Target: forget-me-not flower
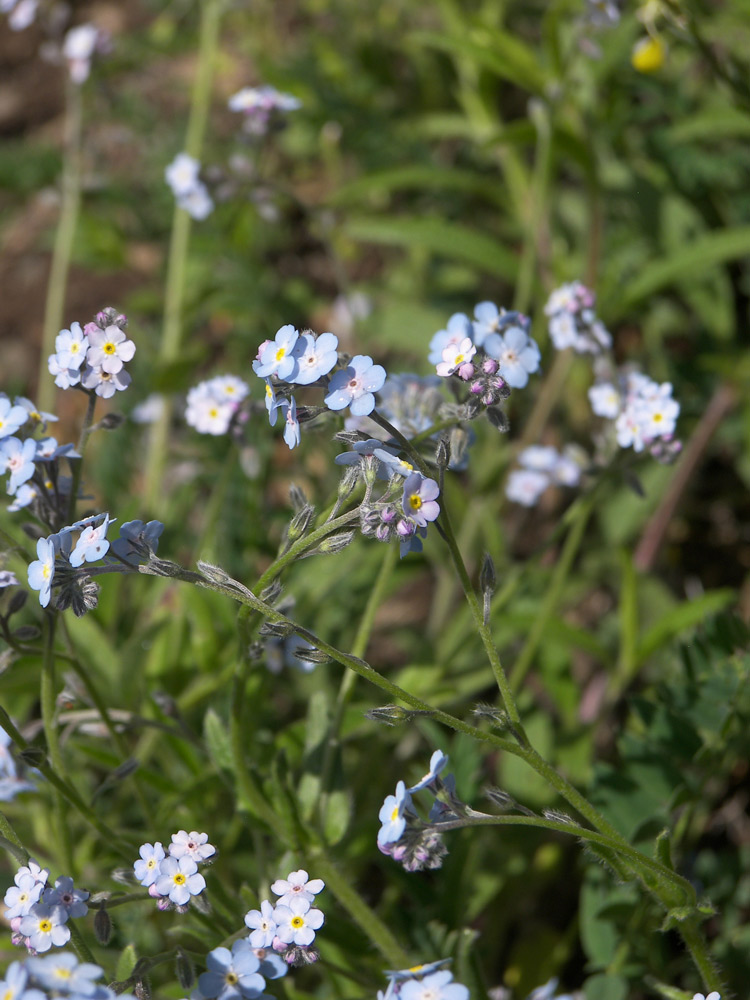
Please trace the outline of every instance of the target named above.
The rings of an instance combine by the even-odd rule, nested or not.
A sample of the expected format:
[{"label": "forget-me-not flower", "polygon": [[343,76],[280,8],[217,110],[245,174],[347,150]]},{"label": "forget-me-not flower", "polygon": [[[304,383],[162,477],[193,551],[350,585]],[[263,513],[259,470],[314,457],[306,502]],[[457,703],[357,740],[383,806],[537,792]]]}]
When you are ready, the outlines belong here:
[{"label": "forget-me-not flower", "polygon": [[173,903],[180,905],[188,903],[190,896],[199,894],[206,886],[205,880],[201,874],[197,873],[197,864],[190,856],[184,856],[178,859],[170,856],[161,862],[159,868],[159,875],[154,886],[160,896],[168,896]]},{"label": "forget-me-not flower", "polygon": [[299,870],[290,873],[286,879],[278,879],[271,886],[271,891],[280,897],[276,905],[288,905],[294,898],[304,898],[311,904],[316,896],[325,886],[323,879],[309,879],[307,871]]},{"label": "forget-me-not flower", "polygon": [[22,442],[19,438],[9,437],[0,442],[0,470],[10,472],[7,491],[10,495],[14,495],[19,487],[33,476],[35,470],[34,461],[36,456],[37,444],[34,439],[28,438]]},{"label": "forget-me-not flower", "polygon": [[322,334],[316,338],[311,332],[305,332],[300,336],[295,353],[297,358],[298,368],[293,377],[287,379],[295,384],[306,385],[311,384],[330,372],[335,365],[338,357],[338,339],[334,334],[327,332]]},{"label": "forget-me-not flower", "polygon": [[297,415],[296,402],[294,398],[290,397],[285,413],[285,420],[284,439],[290,450],[297,446],[300,442],[301,433],[300,428],[300,424]]},{"label": "forget-me-not flower", "polygon": [[208,842],[208,836],[205,832],[189,831],[181,830],[172,835],[169,850],[169,855],[176,858],[191,857],[197,864],[216,854],[216,848]]},{"label": "forget-me-not flower", "polygon": [[452,982],[453,976],[449,970],[441,970],[430,974],[421,979],[413,979],[407,980],[401,984],[399,992],[399,1000],[469,1000],[469,991],[467,987],[461,984]]},{"label": "forget-me-not flower", "polygon": [[349,407],[354,416],[365,416],[372,412],[375,406],[374,394],[383,386],[386,376],[384,368],[379,365],[375,365],[369,356],[358,355],[353,357],[348,367],[333,374],[329,386],[329,392],[324,401],[329,408],[336,411]]},{"label": "forget-me-not flower", "polygon": [[260,347],[257,359],[253,361],[253,370],[259,377],[266,378],[274,374],[281,380],[293,380],[298,369],[297,353],[295,349],[300,335],[293,325],[287,324],[278,330],[273,341],[267,341]]},{"label": "forget-me-not flower", "polygon": [[30,562],[28,569],[28,583],[32,590],[39,590],[39,602],[42,607],[47,607],[51,597],[51,586],[55,571],[55,546],[51,538],[40,538],[37,543],[37,560]]},{"label": "forget-me-not flower", "polygon": [[500,374],[512,388],[524,388],[528,382],[529,374],[537,372],[542,357],[536,343],[522,326],[512,326],[502,335],[494,333],[489,335],[483,343],[483,348],[488,355],[498,361]]},{"label": "forget-me-not flower", "polygon": [[30,874],[16,876],[16,883],[6,891],[4,899],[7,908],[3,914],[8,920],[27,915],[35,904],[39,902],[44,888],[44,883],[38,881]]},{"label": "forget-me-not flower", "polygon": [[434,334],[430,342],[428,359],[431,364],[439,364],[443,359],[443,354],[446,348],[452,345],[456,346],[467,338],[473,339],[472,323],[464,313],[455,313],[449,319],[444,330],[441,330]]},{"label": "forget-me-not flower", "polygon": [[286,944],[293,944],[305,947],[311,945],[315,938],[315,931],[319,929],[324,922],[324,915],[321,910],[312,907],[307,899],[298,897],[291,900],[288,905],[277,904],[273,912],[273,917],[277,925],[277,937]]},{"label": "forget-me-not flower", "polygon": [[66,994],[71,994],[81,997],[94,997],[97,993],[97,986],[94,981],[103,974],[102,968],[92,963],[79,963],[78,957],[69,951],[50,955],[41,958],[35,957],[27,959],[27,968],[37,983],[46,989],[52,991],[56,990]]},{"label": "forget-me-not flower", "polygon": [[63,908],[69,917],[76,918],[85,916],[88,911],[88,907],[85,901],[89,898],[89,894],[86,890],[76,889],[72,877],[64,876],[56,880],[54,887],[48,887],[44,890],[43,902],[50,906],[59,906]]},{"label": "forget-me-not flower", "polygon": [[25,937],[29,939],[29,945],[37,952],[46,952],[53,946],[60,947],[68,942],[70,935],[70,929],[65,925],[68,915],[62,906],[50,906],[43,903],[38,903],[33,906],[29,913],[21,918],[18,931]]},{"label": "forget-me-not flower", "polygon": [[25,423],[28,418],[27,412],[23,406],[11,404],[10,400],[4,393],[0,395],[0,440],[14,434]]},{"label": "forget-me-not flower", "polygon": [[431,785],[447,765],[448,757],[443,751],[438,749],[433,752],[430,760],[429,771],[414,785],[408,789],[409,793],[415,792]]},{"label": "forget-me-not flower", "polygon": [[420,472],[412,472],[405,481],[402,499],[402,506],[404,513],[420,527],[424,527],[439,516],[441,506],[435,501],[440,492],[436,481],[426,478]]},{"label": "forget-me-not flower", "polygon": [[89,525],[83,529],[75,546],[70,555],[70,564],[74,567],[79,567],[85,562],[93,562],[103,557],[109,549],[111,543],[105,538],[110,522],[109,515],[105,514],[102,521],[97,525]]},{"label": "forget-me-not flower", "polygon": [[213,949],[208,955],[206,961],[208,971],[200,975],[197,986],[202,996],[211,1000],[233,1000],[240,997],[251,999],[261,996],[265,987],[265,980],[259,973],[260,961],[246,940],[234,941],[231,951],[223,946]]},{"label": "forget-me-not flower", "polygon": [[160,864],[166,857],[161,841],[154,844],[146,843],[139,848],[140,859],[134,863],[134,873],[140,884],[144,887],[148,887],[155,883],[158,876]]},{"label": "forget-me-not flower", "polygon": [[390,795],[386,797],[379,813],[379,818],[382,824],[377,839],[379,844],[385,844],[397,841],[403,833],[406,826],[406,818],[405,814],[407,810],[412,810],[411,797],[403,781],[399,781],[394,795]]},{"label": "forget-me-not flower", "polygon": [[273,916],[274,907],[269,900],[262,900],[260,910],[250,910],[245,916],[244,921],[247,927],[252,929],[248,939],[253,948],[268,948],[272,945],[277,926]]}]

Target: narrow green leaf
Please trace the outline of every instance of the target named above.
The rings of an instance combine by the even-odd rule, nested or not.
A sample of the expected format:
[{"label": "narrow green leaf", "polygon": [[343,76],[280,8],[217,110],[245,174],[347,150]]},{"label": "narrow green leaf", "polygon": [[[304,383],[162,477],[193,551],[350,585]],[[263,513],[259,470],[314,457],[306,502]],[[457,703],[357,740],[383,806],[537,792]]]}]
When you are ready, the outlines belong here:
[{"label": "narrow green leaf", "polygon": [[473,62],[476,66],[487,70],[499,77],[533,93],[544,94],[547,78],[532,50],[517,39],[497,29],[481,26],[466,34],[445,35],[435,32],[416,32],[410,36],[411,40],[420,45],[449,53],[463,62]]},{"label": "narrow green leaf", "polygon": [[636,653],[636,661],[639,665],[660,648],[684,630],[688,629],[700,623],[707,617],[724,608],[735,600],[736,595],[733,589],[725,588],[708,592],[695,599],[680,604],[665,615],[643,635]]},{"label": "narrow green leaf", "polygon": [[630,307],[658,291],[674,283],[694,280],[695,276],[705,273],[711,267],[750,254],[750,225],[731,229],[708,232],[660,260],[648,262],[641,274],[626,286],[619,304],[623,308]]},{"label": "narrow green leaf", "polygon": [[331,195],[327,203],[335,205],[350,203],[361,203],[362,199],[374,194],[380,195],[411,188],[421,190],[455,190],[483,197],[503,209],[506,199],[496,178],[491,179],[473,171],[427,165],[410,165],[364,175],[346,184],[339,186]]},{"label": "narrow green leaf", "polygon": [[228,727],[220,718],[213,708],[209,708],[204,718],[204,738],[209,756],[217,768],[225,770],[232,771],[234,766]]},{"label": "narrow green leaf", "polygon": [[448,222],[436,217],[418,218],[411,217],[391,218],[356,217],[345,221],[344,228],[345,233],[355,240],[407,248],[417,248],[429,251],[437,255],[470,263],[489,274],[513,281],[517,271],[517,260],[515,255],[505,246],[489,236],[465,226]]}]

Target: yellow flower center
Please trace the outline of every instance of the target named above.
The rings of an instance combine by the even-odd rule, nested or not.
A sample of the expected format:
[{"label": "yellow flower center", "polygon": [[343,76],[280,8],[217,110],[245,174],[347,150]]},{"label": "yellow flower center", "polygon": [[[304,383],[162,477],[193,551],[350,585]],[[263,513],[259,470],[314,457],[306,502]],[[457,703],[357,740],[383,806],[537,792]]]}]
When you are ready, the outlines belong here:
[{"label": "yellow flower center", "polygon": [[409,968],[408,972],[418,972],[425,966],[422,964],[420,964],[413,967]]},{"label": "yellow flower center", "polygon": [[294,916],[291,921],[291,926],[297,929],[304,926],[304,919],[300,916]]},{"label": "yellow flower center", "polygon": [[284,347],[280,347],[277,351],[275,355],[275,360],[278,362],[282,361],[286,354],[286,350]]},{"label": "yellow flower center", "polygon": [[147,862],[147,868],[152,869],[156,867],[156,859],[152,857]]},{"label": "yellow flower center", "polygon": [[663,416],[662,414],[658,412],[654,414],[652,418],[654,422],[658,423],[662,421],[663,420]]},{"label": "yellow flower center", "polygon": [[45,580],[49,579],[51,575],[51,570],[49,564],[44,564],[42,568],[42,575]]},{"label": "yellow flower center", "polygon": [[209,416],[213,418],[217,417],[219,412],[217,407],[212,407],[209,411]]},{"label": "yellow flower center", "polygon": [[181,872],[178,872],[173,875],[173,880],[176,885],[181,885],[185,884],[186,880],[186,876]]},{"label": "yellow flower center", "polygon": [[266,396],[270,398],[274,395],[271,388],[270,385],[266,384],[265,391]]},{"label": "yellow flower center", "polygon": [[[80,348],[80,344],[75,341],[71,343],[69,350],[71,354],[79,353]],[[106,351],[106,346],[105,349]]]},{"label": "yellow flower center", "polygon": [[71,970],[65,967],[61,967],[55,970],[56,978],[68,980],[71,976]]},{"label": "yellow flower center", "polygon": [[419,510],[423,503],[422,498],[417,494],[412,494],[409,499],[409,503],[410,507],[414,510]]},{"label": "yellow flower center", "polygon": [[39,923],[39,931],[43,933],[47,933],[51,932],[52,928],[52,924],[50,920],[46,919],[42,919]]},{"label": "yellow flower center", "polygon": [[235,985],[240,980],[236,973],[229,971],[225,976],[225,983],[228,985]]},{"label": "yellow flower center", "polygon": [[105,353],[110,355],[115,354],[116,350],[116,345],[112,342],[108,342],[104,344],[102,349]]},{"label": "yellow flower center", "polygon": [[398,818],[399,814],[399,808],[397,805],[393,810],[391,814],[391,821],[395,821]]},{"label": "yellow flower center", "polygon": [[455,360],[456,365],[460,365],[464,362],[465,358],[466,357],[462,354],[457,354]]}]

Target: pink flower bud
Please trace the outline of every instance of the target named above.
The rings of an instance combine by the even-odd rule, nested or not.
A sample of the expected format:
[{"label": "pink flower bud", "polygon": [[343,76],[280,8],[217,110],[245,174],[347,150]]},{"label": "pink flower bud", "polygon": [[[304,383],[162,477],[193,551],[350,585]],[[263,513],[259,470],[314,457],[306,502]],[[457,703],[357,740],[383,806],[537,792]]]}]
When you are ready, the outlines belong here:
[{"label": "pink flower bud", "polygon": [[466,381],[472,378],[475,373],[474,365],[470,362],[465,362],[459,366],[458,371],[459,377]]},{"label": "pink flower bud", "polygon": [[498,361],[492,358],[486,357],[482,364],[482,369],[485,374],[493,375],[497,373],[499,366]]}]

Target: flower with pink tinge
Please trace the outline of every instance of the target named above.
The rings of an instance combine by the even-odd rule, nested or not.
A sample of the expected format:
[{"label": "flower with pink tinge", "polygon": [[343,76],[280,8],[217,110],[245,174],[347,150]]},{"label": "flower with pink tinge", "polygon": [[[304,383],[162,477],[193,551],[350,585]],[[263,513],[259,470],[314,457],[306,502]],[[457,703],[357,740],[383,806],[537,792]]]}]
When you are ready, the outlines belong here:
[{"label": "flower with pink tinge", "polygon": [[109,515],[105,514],[102,521],[97,525],[89,525],[84,528],[70,556],[70,564],[74,567],[79,567],[85,562],[93,562],[103,557],[109,549],[111,543],[105,538],[110,522]]},{"label": "flower with pink tinge", "polygon": [[470,361],[476,352],[476,348],[471,339],[466,337],[459,344],[451,343],[442,351],[442,361],[436,365],[436,370],[437,374],[443,377],[449,376],[458,370],[465,364]]},{"label": "flower with pink tinge", "polygon": [[440,492],[436,481],[424,477],[418,472],[414,472],[405,479],[402,501],[402,508],[407,517],[420,527],[425,527],[427,523],[436,520],[440,512],[440,505],[435,501]]},{"label": "flower with pink tinge", "polygon": [[188,832],[181,830],[171,836],[172,841],[168,848],[170,856],[177,858],[191,857],[197,864],[216,854],[216,848],[208,842],[208,834],[194,831]]},{"label": "flower with pink tinge", "polygon": [[291,900],[289,905],[277,905],[272,913],[277,926],[276,936],[284,943],[305,946],[311,945],[315,937],[315,931],[324,924],[324,914],[318,909],[310,907],[310,903],[305,899],[297,898]]},{"label": "flower with pink tinge", "polygon": [[76,84],[82,84],[89,76],[92,57],[96,49],[99,38],[99,31],[93,24],[87,23],[73,28],[67,32],[63,45],[63,54],[68,64],[71,80]]},{"label": "flower with pink tinge", "polygon": [[374,393],[380,390],[385,382],[386,374],[383,366],[375,365],[369,356],[358,355],[353,357],[348,367],[335,373],[331,379],[328,394],[323,401],[331,410],[341,410],[348,406],[354,416],[365,416],[371,413],[375,406]]},{"label": "flower with pink tinge", "polygon": [[314,896],[326,886],[322,879],[308,879],[308,874],[304,869],[289,873],[287,879],[278,879],[271,886],[271,891],[280,897],[276,905],[289,905],[291,901],[296,898],[306,899],[311,904],[314,900]]}]

